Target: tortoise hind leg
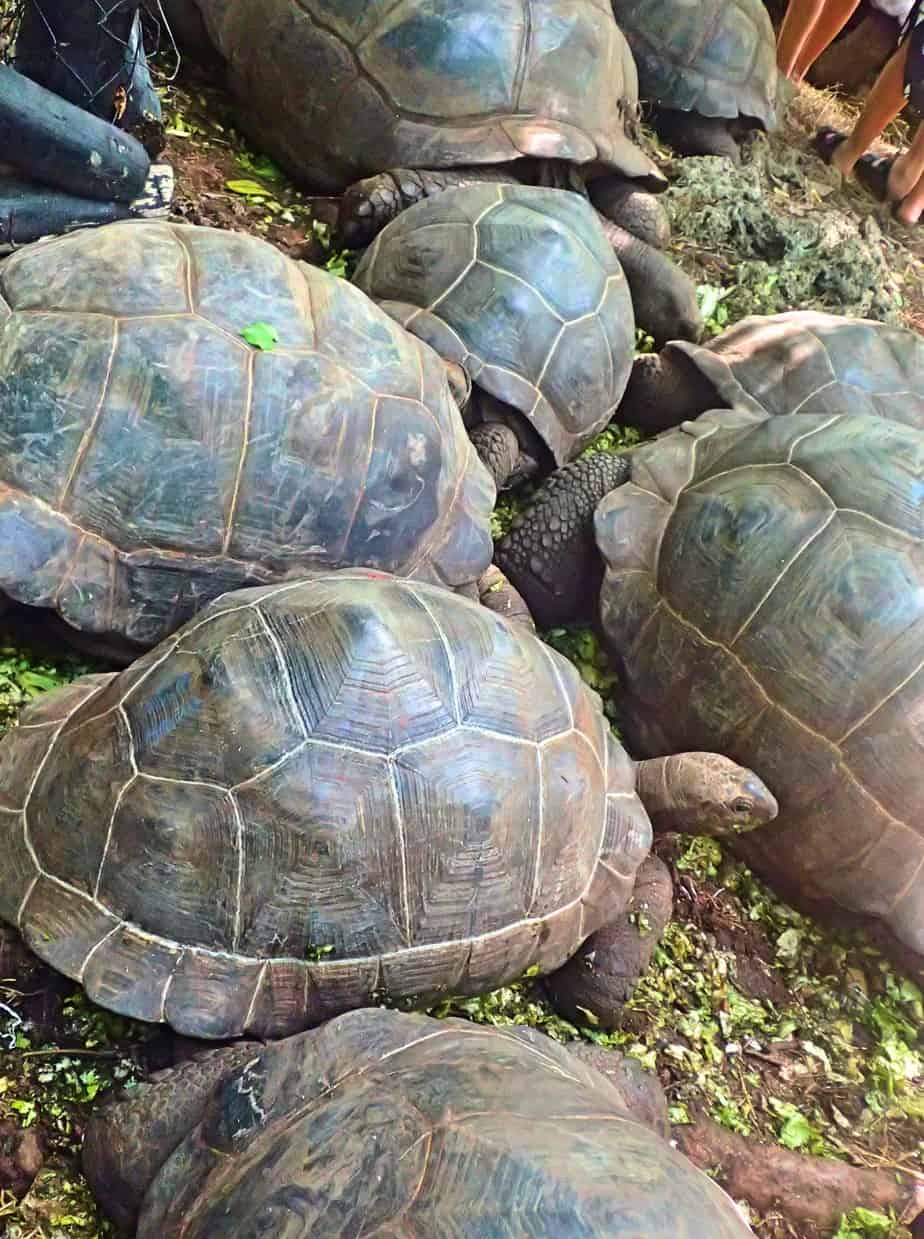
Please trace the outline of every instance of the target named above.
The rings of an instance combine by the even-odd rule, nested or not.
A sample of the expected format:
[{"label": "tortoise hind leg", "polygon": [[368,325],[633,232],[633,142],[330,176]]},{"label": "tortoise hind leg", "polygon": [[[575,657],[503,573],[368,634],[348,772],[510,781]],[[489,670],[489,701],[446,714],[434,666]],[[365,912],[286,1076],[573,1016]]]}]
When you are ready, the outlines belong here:
[{"label": "tortoise hind leg", "polygon": [[706,117],[694,112],[687,112],[671,109],[659,109],[655,115],[655,123],[658,135],[680,154],[689,156],[704,155],[727,157],[735,164],[739,164],[741,159],[739,147],[731,131],[728,119]]},{"label": "tortoise hind leg", "polygon": [[339,243],[349,248],[358,249],[367,246],[383,228],[407,208],[421,201],[451,189],[487,182],[515,184],[520,183],[512,175],[487,168],[434,171],[398,168],[358,181],[347,188],[340,202],[336,231]]},{"label": "tortoise hind leg", "polygon": [[590,1015],[604,1028],[618,1028],[624,1006],[630,997],[637,981],[647,968],[672,915],[673,893],[671,876],[664,862],[652,854],[640,866],[629,907],[623,915],[591,936],[565,965],[545,979],[545,988],[557,1010],[573,1023],[586,1024]]},{"label": "tortoise hind leg", "polygon": [[602,565],[594,538],[593,515],[600,500],[611,490],[628,480],[630,468],[628,456],[611,453],[597,453],[580,458],[549,476],[525,509],[516,517],[508,533],[497,543],[494,560],[524,598],[539,627],[546,628],[595,616],[602,575]]}]

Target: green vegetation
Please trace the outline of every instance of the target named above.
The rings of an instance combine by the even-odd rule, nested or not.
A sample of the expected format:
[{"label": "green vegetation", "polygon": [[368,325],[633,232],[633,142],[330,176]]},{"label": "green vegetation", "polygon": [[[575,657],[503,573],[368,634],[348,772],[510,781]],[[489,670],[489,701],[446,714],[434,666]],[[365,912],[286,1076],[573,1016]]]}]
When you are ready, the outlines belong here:
[{"label": "green vegetation", "polygon": [[703,313],[712,334],[750,314],[771,314],[790,309],[821,309],[898,323],[904,306],[903,274],[879,243],[881,235],[873,217],[862,218],[834,203],[826,203],[832,187],[812,180],[805,166],[805,152],[757,139],[739,168],[731,168],[727,161],[708,157],[683,160],[664,198],[684,265],[721,274],[721,280],[709,279],[701,291]]},{"label": "green vegetation", "polygon": [[0,633],[0,733],[8,727],[23,707],[40,694],[54,689],[87,672],[90,668],[78,659],[66,653],[52,657],[18,647],[12,640]]}]

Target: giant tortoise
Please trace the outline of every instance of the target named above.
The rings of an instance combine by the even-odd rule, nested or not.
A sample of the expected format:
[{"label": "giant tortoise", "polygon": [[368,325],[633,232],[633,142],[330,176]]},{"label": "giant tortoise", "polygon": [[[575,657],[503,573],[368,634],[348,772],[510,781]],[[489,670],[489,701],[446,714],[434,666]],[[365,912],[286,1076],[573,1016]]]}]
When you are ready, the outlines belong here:
[{"label": "giant tortoise", "polygon": [[593,537],[586,526],[595,509],[595,541],[606,567],[599,607],[603,633],[620,669],[625,733],[639,755],[692,746],[714,748],[758,769],[780,795],[780,816],[771,841],[736,839],[733,845],[745,858],[803,898],[879,919],[904,946],[924,955],[924,554],[924,431],[869,413],[766,414],[732,409],[705,414],[623,456],[586,457],[554,475],[499,549],[498,559],[542,619],[563,619],[592,579]]},{"label": "giant tortoise", "polygon": [[722,406],[772,414],[801,413],[872,413],[924,429],[924,338],[915,331],[875,321],[811,311],[794,311],[767,317],[753,316],[743,320],[702,346],[681,340],[668,343],[660,352],[637,356],[619,413],[620,421],[649,430],[661,430]]},{"label": "giant tortoise", "polygon": [[639,324],[661,343],[670,338],[697,338],[702,326],[691,281],[655,245],[664,245],[667,218],[648,191],[666,188],[666,180],[632,138],[638,103],[636,64],[605,0],[400,0],[311,0],[197,0],[213,40],[227,62],[231,86],[243,105],[240,120],[257,142],[311,190],[344,194],[339,229],[342,242],[354,249],[366,244],[404,205],[473,179],[520,180],[584,191],[585,181],[596,204],[613,221],[608,232],[630,279]]},{"label": "giant tortoise", "polygon": [[[288,259],[269,244],[245,235],[189,226],[134,222],[116,224],[24,248],[0,266],[0,592],[16,602],[55,610],[72,630],[121,638],[137,649],[155,644],[220,592],[316,570],[359,564],[452,586],[470,586],[490,563],[493,485],[469,443],[440,361],[346,281]],[[256,326],[258,343],[279,335],[269,352],[251,346],[241,334]]]},{"label": "giant tortoise", "polygon": [[623,396],[634,354],[635,322],[625,277],[594,211],[580,196],[558,190],[498,184],[480,184],[450,191],[412,206],[380,233],[355,272],[354,282],[402,325],[436,349],[448,361],[462,367],[476,390],[464,411],[477,447],[499,489],[533,472],[539,464],[562,465],[575,456],[607,426]]},{"label": "giant tortoise", "polygon": [[773,819],[776,803],[758,778],[716,754],[687,754],[634,765],[612,735],[597,700],[571,664],[521,627],[445,590],[370,572],[343,570],[314,579],[227,594],[127,670],[77,682],[34,703],[0,744],[0,918],[17,926],[37,955],[81,985],[102,1006],[199,1037],[279,1036],[382,999],[415,1005],[452,993],[480,993],[534,968],[554,970],[599,926],[622,916],[651,840],[651,821],[701,833],[746,830]]},{"label": "giant tortoise", "polygon": [[653,105],[656,124],[661,135],[682,153],[724,155],[738,161],[739,153],[735,135],[755,126],[770,130],[776,127],[777,75],[774,31],[763,0],[612,0],[613,12],[632,49],[637,64],[641,99]]},{"label": "giant tortoise", "polygon": [[268,1046],[227,1047],[171,1069],[136,1087],[92,1118],[83,1160],[89,1181],[107,1208],[125,1227],[137,1225],[137,1239],[237,1239],[261,1234],[276,1239],[332,1239],[377,1233],[420,1239],[636,1239],[746,1239],[752,1232],[725,1193],[628,1109],[623,1094],[597,1071],[535,1030],[485,1028],[466,1022],[367,1009],[343,1015],[320,1029]]}]

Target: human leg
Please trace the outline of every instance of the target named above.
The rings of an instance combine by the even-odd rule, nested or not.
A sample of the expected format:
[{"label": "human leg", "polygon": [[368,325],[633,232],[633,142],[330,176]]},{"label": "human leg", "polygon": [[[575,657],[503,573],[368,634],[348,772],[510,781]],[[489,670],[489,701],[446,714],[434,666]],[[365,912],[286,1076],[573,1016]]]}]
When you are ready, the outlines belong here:
[{"label": "human leg", "polygon": [[869,95],[863,110],[852,132],[833,150],[830,162],[845,176],[851,176],[857,160],[865,153],[893,119],[901,112],[905,105],[905,71],[908,53],[907,44],[903,44],[890,60],[880,75]]},{"label": "human leg", "polygon": [[[901,162],[901,166],[897,163],[895,168],[896,178],[894,197],[902,199],[895,212],[897,220],[907,225],[918,224],[924,214],[924,122],[918,128],[911,146]],[[902,193],[902,185],[907,186]],[[890,180],[890,192],[892,187]]]},{"label": "human leg", "polygon": [[794,78],[798,58],[803,45],[826,5],[827,0],[790,0],[780,31],[777,44],[777,61],[780,72],[787,78]]},{"label": "human leg", "polygon": [[801,82],[809,70],[842,30],[859,6],[860,0],[829,0],[822,9],[803,40],[795,60],[794,70],[791,76],[797,82]]}]

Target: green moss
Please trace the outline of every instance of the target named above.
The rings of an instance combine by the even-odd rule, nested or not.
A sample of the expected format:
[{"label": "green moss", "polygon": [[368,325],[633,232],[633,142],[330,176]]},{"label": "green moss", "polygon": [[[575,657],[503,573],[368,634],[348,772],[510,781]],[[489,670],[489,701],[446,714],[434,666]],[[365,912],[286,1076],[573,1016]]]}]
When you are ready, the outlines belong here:
[{"label": "green moss", "polygon": [[720,261],[730,274],[721,283],[702,286],[701,302],[709,331],[714,334],[749,314],[771,314],[791,309],[818,309],[899,323],[903,304],[900,280],[880,243],[881,235],[872,215],[862,219],[848,211],[826,206],[800,210],[796,205],[801,198],[809,201],[813,192],[798,151],[779,151],[758,140],[744,164],[735,169],[726,160],[709,157],[686,159],[679,164],[677,176],[664,198],[677,239]]}]

